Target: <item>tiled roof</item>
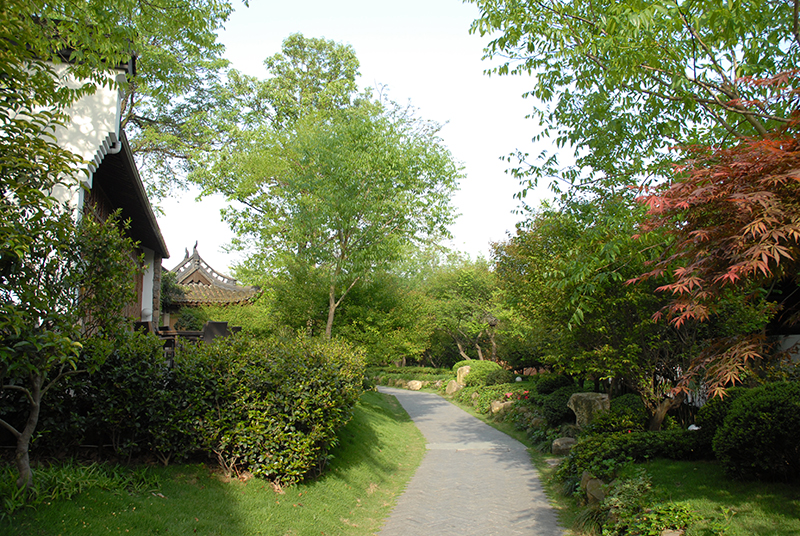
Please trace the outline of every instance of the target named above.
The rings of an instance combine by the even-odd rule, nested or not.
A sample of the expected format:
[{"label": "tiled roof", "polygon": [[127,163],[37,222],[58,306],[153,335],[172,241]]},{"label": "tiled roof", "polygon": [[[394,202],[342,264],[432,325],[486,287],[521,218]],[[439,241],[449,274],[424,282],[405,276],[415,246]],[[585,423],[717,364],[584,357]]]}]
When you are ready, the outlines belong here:
[{"label": "tiled roof", "polygon": [[260,292],[259,287],[249,286],[240,286],[236,279],[218,272],[211,267],[200,257],[195,244],[191,257],[187,248],[185,258],[171,271],[177,274],[177,283],[184,290],[185,296],[173,298],[173,303],[180,306],[189,306],[223,304],[243,304],[253,300]]},{"label": "tiled roof", "polygon": [[194,283],[195,284],[180,285],[186,294],[182,297],[173,298],[173,303],[180,305],[190,305],[237,304],[242,304],[251,301],[259,294],[260,290],[256,287],[240,287],[237,289],[231,289]]}]

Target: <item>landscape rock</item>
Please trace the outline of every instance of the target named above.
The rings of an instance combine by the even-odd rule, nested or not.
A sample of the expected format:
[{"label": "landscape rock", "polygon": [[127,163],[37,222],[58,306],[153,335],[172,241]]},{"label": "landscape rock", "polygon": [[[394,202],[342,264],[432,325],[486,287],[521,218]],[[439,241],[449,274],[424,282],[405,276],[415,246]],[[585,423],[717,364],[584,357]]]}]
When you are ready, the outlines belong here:
[{"label": "landscape rock", "polygon": [[441,388],[443,384],[443,380],[437,380],[434,385],[434,386],[437,390]]},{"label": "landscape rock", "polygon": [[491,414],[495,414],[505,410],[505,409],[509,407],[514,403],[511,401],[502,401],[496,400],[491,402]]},{"label": "landscape rock", "polygon": [[459,384],[456,380],[450,380],[447,385],[445,392],[448,396],[452,395],[465,387]]},{"label": "landscape rock", "polygon": [[553,441],[551,451],[553,455],[562,456],[567,455],[570,451],[572,447],[577,441],[573,438],[563,437],[565,438],[559,438]]},{"label": "landscape rock", "polygon": [[465,378],[469,373],[472,367],[468,366],[461,366],[457,371],[457,377],[456,381],[463,386],[465,385]]},{"label": "landscape rock", "polygon": [[606,495],[605,493],[603,480],[592,478],[586,483],[586,490],[587,500],[589,504],[595,504],[603,501]]},{"label": "landscape rock", "polygon": [[423,382],[418,380],[412,380],[408,382],[408,389],[414,391],[419,391],[423,386]]},{"label": "landscape rock", "polygon": [[600,393],[575,393],[570,398],[567,405],[576,414],[576,425],[582,428],[590,424],[593,420],[595,416],[609,411],[610,407],[610,401],[608,395]]},{"label": "landscape rock", "polygon": [[547,420],[540,416],[536,416],[531,419],[530,423],[530,427],[537,428],[541,428],[545,426],[547,422]]},{"label": "landscape rock", "polygon": [[581,490],[585,492],[587,487],[588,482],[594,478],[594,476],[590,473],[588,471],[584,470],[581,477],[580,488]]},{"label": "landscape rock", "polygon": [[665,529],[661,531],[660,536],[682,536],[685,534],[684,530],[666,529]]}]

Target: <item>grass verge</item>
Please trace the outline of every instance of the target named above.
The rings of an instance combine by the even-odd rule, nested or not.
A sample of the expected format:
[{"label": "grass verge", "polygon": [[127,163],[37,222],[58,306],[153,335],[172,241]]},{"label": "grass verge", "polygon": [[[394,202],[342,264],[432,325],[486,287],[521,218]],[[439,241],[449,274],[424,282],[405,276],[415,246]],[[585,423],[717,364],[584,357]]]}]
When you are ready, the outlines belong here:
[{"label": "grass verge", "polygon": [[268,481],[256,479],[227,479],[215,469],[201,464],[152,469],[161,483],[159,490],[142,493],[132,493],[92,488],[79,493],[70,500],[53,500],[34,509],[23,510],[1,524],[0,533],[10,536],[141,534],[206,535],[367,535],[378,531],[424,456],[424,439],[395,398],[369,391],[362,396],[351,421],[339,434],[339,444],[328,467],[320,477],[276,492]]}]

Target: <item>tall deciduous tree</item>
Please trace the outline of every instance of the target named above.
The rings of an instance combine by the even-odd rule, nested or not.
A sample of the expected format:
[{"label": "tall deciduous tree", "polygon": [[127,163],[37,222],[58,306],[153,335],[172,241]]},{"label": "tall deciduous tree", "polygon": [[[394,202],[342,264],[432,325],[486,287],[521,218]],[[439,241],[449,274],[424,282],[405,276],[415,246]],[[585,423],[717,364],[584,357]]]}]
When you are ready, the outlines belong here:
[{"label": "tall deciduous tree", "polygon": [[772,128],[788,123],[795,106],[772,86],[748,84],[748,79],[766,79],[797,68],[800,52],[797,0],[769,1],[765,0],[720,2],[708,0],[664,1],[557,0],[549,1],[495,0],[471,0],[481,9],[481,17],[473,23],[472,31],[496,35],[486,49],[486,57],[509,58],[493,72],[533,75],[532,90],[527,94],[542,102],[532,112],[543,126],[542,136],[554,136],[558,146],[574,149],[575,164],[561,171],[556,155],[547,155],[537,163],[525,163],[527,155],[519,155],[523,163],[516,172],[531,179],[556,176],[572,184],[590,184],[597,180],[626,185],[651,175],[666,176],[673,156],[667,149],[681,144],[729,144],[744,136],[764,137]]},{"label": "tall deciduous tree", "polygon": [[446,226],[453,220],[450,198],[460,176],[459,169],[437,135],[438,125],[418,119],[408,110],[363,100],[361,104],[343,109],[307,113],[287,128],[266,128],[244,133],[239,143],[221,155],[206,177],[207,189],[221,192],[237,204],[227,209],[224,215],[238,235],[254,249],[256,260],[273,269],[312,272],[326,284],[328,305],[325,335],[331,337],[336,311],[351,289],[366,275],[396,261],[407,243],[436,241],[447,234]]},{"label": "tall deciduous tree", "polygon": [[497,282],[488,262],[482,259],[473,262],[466,260],[458,259],[433,271],[423,286],[425,292],[432,302],[431,306],[436,320],[435,328],[446,334],[458,348],[459,355],[464,359],[489,359],[494,361],[498,360],[496,334],[500,307],[497,292]]}]

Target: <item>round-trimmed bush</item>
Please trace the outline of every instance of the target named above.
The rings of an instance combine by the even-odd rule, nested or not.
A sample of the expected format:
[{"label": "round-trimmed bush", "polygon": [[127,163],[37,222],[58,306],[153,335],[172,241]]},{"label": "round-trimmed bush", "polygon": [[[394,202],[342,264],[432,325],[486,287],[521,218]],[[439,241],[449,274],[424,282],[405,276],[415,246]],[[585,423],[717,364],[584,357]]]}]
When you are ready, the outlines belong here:
[{"label": "round-trimmed bush", "polygon": [[486,375],[485,384],[488,386],[498,385],[502,384],[513,383],[515,378],[514,374],[510,371],[502,369],[491,371]]},{"label": "round-trimmed bush", "polygon": [[722,426],[734,401],[747,392],[748,389],[741,387],[732,387],[727,389],[724,397],[715,397],[708,400],[700,409],[695,418],[695,423],[700,429],[696,431],[702,449],[705,457],[712,458],[714,457],[712,445],[714,437],[719,427]]},{"label": "round-trimmed bush", "polygon": [[574,381],[567,376],[559,375],[553,375],[550,374],[546,375],[542,375],[536,379],[536,391],[541,395],[548,395],[563,387],[574,385]]},{"label": "round-trimmed bush", "polygon": [[483,386],[487,385],[486,380],[489,374],[495,371],[502,370],[499,364],[492,361],[474,360],[469,362],[467,366],[470,366],[470,373],[464,378],[465,386],[469,387],[476,386]]},{"label": "round-trimmed bush", "polygon": [[571,409],[566,406],[571,395],[582,390],[577,386],[572,384],[560,388],[543,398],[541,411],[543,416],[547,421],[549,425],[554,426],[567,422],[575,422],[575,415]]},{"label": "round-trimmed bush", "polygon": [[748,391],[733,402],[722,426],[717,430],[713,442],[714,452],[728,474],[735,478],[794,481],[800,480],[800,427],[797,422],[797,417],[800,412],[800,383],[779,382],[765,385]]}]

